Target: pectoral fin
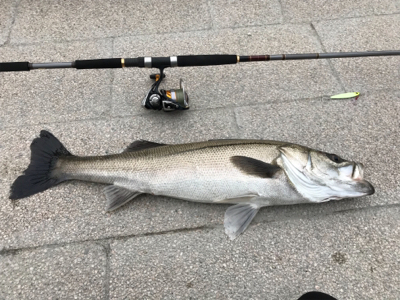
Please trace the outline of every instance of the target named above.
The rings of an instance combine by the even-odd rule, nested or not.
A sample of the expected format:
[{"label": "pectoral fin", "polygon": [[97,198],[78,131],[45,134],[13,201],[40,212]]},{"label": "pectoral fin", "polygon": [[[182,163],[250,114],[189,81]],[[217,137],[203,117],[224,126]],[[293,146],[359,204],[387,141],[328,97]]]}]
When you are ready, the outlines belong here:
[{"label": "pectoral fin", "polygon": [[251,175],[263,178],[273,178],[277,172],[281,170],[279,166],[267,163],[250,157],[242,156],[231,156],[230,160],[234,165],[244,173],[248,175]]},{"label": "pectoral fin", "polygon": [[119,187],[114,185],[110,185],[110,186],[105,187],[103,191],[106,197],[107,201],[107,206],[106,211],[110,212],[120,207],[134,198],[140,194],[142,193],[135,191],[133,191],[129,190],[122,187]]},{"label": "pectoral fin", "polygon": [[233,240],[243,232],[244,232],[253,219],[257,213],[260,207],[256,205],[252,204],[236,204],[236,205],[229,207],[225,213],[224,223],[225,231],[231,240]]}]

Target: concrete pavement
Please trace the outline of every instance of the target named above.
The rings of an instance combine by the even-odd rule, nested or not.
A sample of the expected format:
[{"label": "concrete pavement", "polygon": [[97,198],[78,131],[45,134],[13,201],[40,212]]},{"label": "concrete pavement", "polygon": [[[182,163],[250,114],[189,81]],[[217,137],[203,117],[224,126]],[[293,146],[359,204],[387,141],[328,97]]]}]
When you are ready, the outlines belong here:
[{"label": "concrete pavement", "polygon": [[[295,299],[309,290],[328,292],[340,299],[400,299],[399,169],[400,113],[400,57],[381,57],[306,61],[284,61],[197,68],[168,68],[164,87],[177,88],[180,76],[186,81],[191,102],[190,111],[167,114],[143,109],[139,103],[152,82],[147,76],[156,70],[132,69],[98,70],[37,70],[29,72],[0,73],[0,299]],[[0,4],[0,61],[72,61],[78,59],[223,53],[244,55],[338,51],[400,50],[400,1],[337,1],[329,5],[309,0],[219,1],[67,1],[2,0]],[[142,196],[111,214],[105,212],[105,200],[101,185],[70,181],[42,193],[12,203],[8,198],[10,185],[29,163],[30,154],[29,145],[42,129],[50,130],[73,153],[79,155],[100,155],[120,152],[134,140],[143,139],[165,143],[178,143],[224,138],[248,138],[284,140],[335,153],[345,158],[362,162],[366,166],[365,175],[375,186],[376,193],[370,197],[312,205],[283,206],[262,209],[244,234],[232,242],[224,235],[223,216],[227,206],[194,203],[148,195]],[[329,95],[352,91],[362,92],[358,100],[329,100]]]}]

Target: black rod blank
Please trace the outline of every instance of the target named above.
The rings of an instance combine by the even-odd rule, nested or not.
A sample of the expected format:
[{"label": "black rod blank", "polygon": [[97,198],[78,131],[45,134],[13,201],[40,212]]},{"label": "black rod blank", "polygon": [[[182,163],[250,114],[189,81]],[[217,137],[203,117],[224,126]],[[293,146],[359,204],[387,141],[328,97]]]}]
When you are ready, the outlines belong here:
[{"label": "black rod blank", "polygon": [[8,62],[0,63],[0,72],[23,71],[28,71],[34,69],[46,69],[65,68],[88,69],[119,68],[129,67],[150,68],[182,67],[205,66],[216,65],[235,64],[241,62],[265,61],[276,60],[295,60],[318,59],[343,58],[352,57],[385,56],[395,56],[400,55],[400,50],[391,50],[387,51],[348,52],[313,53],[295,54],[263,55],[242,56],[234,55],[227,55],[223,54],[215,55],[190,55],[182,56],[160,57],[117,58],[86,60],[79,60],[72,62],[31,63],[27,62]]}]

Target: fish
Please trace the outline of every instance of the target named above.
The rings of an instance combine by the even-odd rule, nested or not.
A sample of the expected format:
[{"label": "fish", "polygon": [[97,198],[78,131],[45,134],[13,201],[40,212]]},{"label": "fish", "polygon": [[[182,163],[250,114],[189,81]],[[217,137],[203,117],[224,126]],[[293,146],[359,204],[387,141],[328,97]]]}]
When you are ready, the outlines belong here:
[{"label": "fish", "polygon": [[62,182],[70,180],[78,180],[105,184],[104,192],[108,211],[114,211],[141,194],[161,195],[184,200],[207,203],[230,204],[225,213],[224,224],[226,233],[232,241],[245,231],[261,207],[276,205],[288,205],[304,203],[321,203],[326,201],[360,197],[373,194],[375,190],[372,184],[364,179],[364,168],[363,164],[343,159],[337,155],[286,142],[263,140],[237,139],[213,140],[183,144],[163,144],[142,140],[134,141],[122,153],[99,156],[76,156],[70,153],[56,137],[46,130],[42,130],[39,137],[35,138],[31,145],[31,159],[28,168],[11,185],[9,198],[13,200],[27,197],[46,190]]}]

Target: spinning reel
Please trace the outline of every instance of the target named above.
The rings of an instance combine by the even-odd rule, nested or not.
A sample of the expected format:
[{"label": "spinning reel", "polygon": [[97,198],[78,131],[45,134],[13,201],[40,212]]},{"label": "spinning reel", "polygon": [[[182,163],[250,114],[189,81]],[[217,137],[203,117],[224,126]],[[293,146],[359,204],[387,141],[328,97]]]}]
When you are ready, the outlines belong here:
[{"label": "spinning reel", "polygon": [[184,86],[183,80],[180,78],[180,85],[179,89],[171,89],[169,90],[159,89],[160,84],[163,78],[165,78],[165,74],[163,73],[163,69],[160,69],[160,74],[151,74],[150,78],[155,80],[150,89],[142,101],[142,106],[148,109],[161,110],[168,112],[176,110],[185,110],[189,109],[189,98]]}]

